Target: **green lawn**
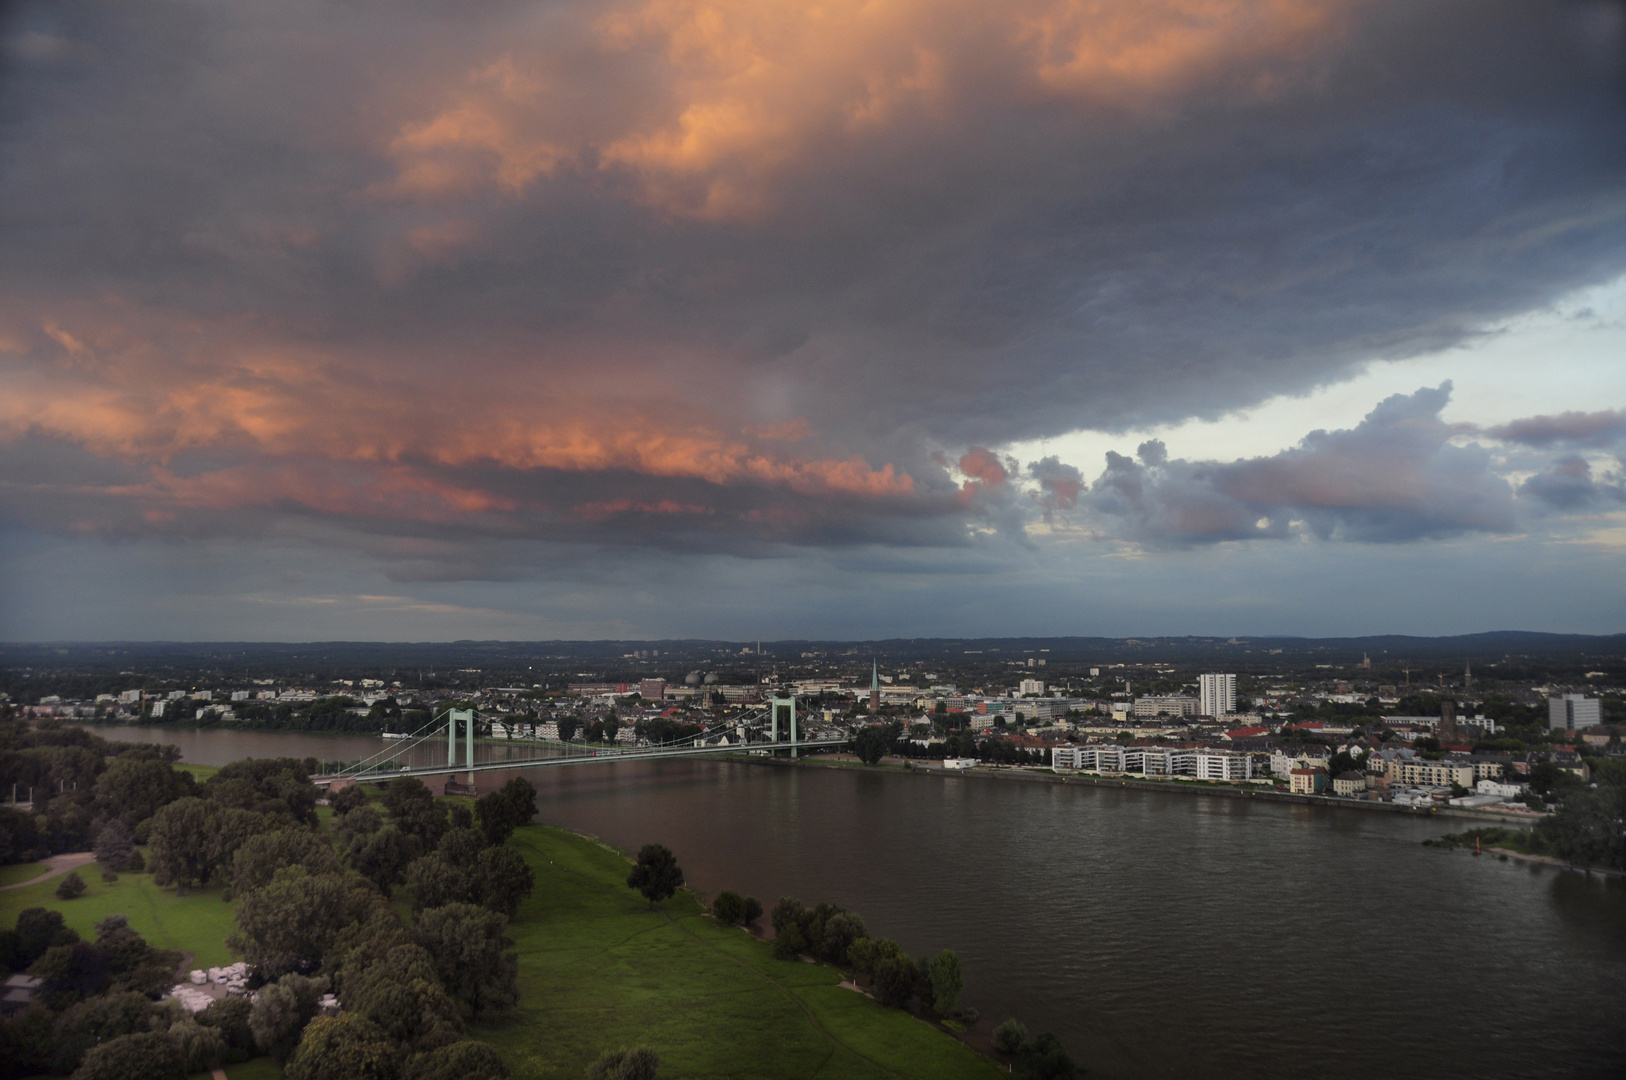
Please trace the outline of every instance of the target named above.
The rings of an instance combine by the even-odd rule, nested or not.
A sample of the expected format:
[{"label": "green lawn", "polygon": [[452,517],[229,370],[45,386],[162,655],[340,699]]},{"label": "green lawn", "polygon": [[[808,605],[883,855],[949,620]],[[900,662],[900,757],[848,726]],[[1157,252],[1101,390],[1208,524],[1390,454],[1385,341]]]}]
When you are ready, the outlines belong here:
[{"label": "green lawn", "polygon": [[130,925],[156,947],[194,952],[191,967],[205,967],[229,964],[236,959],[223,941],[235,928],[232,904],[222,901],[219,887],[191,891],[183,898],[174,889],[154,886],[151,873],[120,873],[118,881],[110,884],[102,882],[99,868],[93,864],[78,871],[88,887],[83,895],[67,902],[55,896],[60,877],[22,888],[0,892],[0,926],[13,927],[19,912],[35,905],[62,911],[67,924],[87,938],[94,936],[94,925],[108,914],[125,914]]},{"label": "green lawn", "polygon": [[30,863],[0,866],[0,886],[8,886],[26,881],[46,872],[49,868],[45,862]]},{"label": "green lawn", "polygon": [[175,765],[175,770],[190,772],[198,783],[203,783],[216,774],[222,766],[206,765],[187,763],[182,762]]},{"label": "green lawn", "polygon": [[225,1066],[225,1072],[229,1080],[280,1080],[282,1072],[270,1057],[258,1057],[245,1062]]},{"label": "green lawn", "polygon": [[660,1053],[662,1076],[685,1077],[986,1077],[1002,1074],[997,1066],[926,1023],[838,986],[840,974],[829,967],[773,960],[769,946],[741,931],[714,925],[691,894],[682,893],[654,911],[624,884],[629,865],[620,853],[564,831],[535,825],[519,830],[512,841],[537,870],[537,890],[510,928],[520,955],[521,1006],[511,1020],[473,1032],[501,1049],[516,1078],[579,1077],[604,1049],[643,1043]]}]

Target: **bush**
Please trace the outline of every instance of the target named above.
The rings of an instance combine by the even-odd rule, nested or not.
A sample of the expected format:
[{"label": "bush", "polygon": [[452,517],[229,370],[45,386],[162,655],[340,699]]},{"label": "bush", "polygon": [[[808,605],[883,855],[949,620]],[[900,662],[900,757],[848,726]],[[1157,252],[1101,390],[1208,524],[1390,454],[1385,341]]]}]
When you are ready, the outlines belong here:
[{"label": "bush", "polygon": [[119,875],[114,870],[108,869],[104,869],[101,874],[101,878],[105,884],[111,884],[118,881]]},{"label": "bush", "polygon": [[945,950],[932,958],[927,967],[932,991],[933,1007],[940,1013],[946,1013],[953,1009],[963,988],[963,975],[957,955],[953,950]]},{"label": "bush", "polygon": [[764,913],[764,908],[760,901],[753,896],[745,896],[744,901],[744,909],[743,924],[750,925],[756,923]]},{"label": "bush", "polygon": [[658,1057],[652,1049],[642,1047],[605,1051],[590,1068],[587,1074],[588,1080],[655,1080],[658,1068]]},{"label": "bush", "polygon": [[120,869],[130,873],[140,873],[146,871],[146,861],[140,850],[133,850],[131,854]]},{"label": "bush", "polygon": [[1029,1040],[1028,1030],[1017,1019],[1011,1018],[996,1027],[993,1034],[994,1047],[1002,1053],[1009,1055],[1017,1055]]},{"label": "bush", "polygon": [[60,900],[70,900],[80,896],[86,891],[87,885],[77,871],[71,871],[63,877],[54,893]]},{"label": "bush", "polygon": [[734,891],[725,891],[718,894],[712,905],[712,913],[715,920],[724,925],[738,925],[744,921],[745,911],[744,897]]}]

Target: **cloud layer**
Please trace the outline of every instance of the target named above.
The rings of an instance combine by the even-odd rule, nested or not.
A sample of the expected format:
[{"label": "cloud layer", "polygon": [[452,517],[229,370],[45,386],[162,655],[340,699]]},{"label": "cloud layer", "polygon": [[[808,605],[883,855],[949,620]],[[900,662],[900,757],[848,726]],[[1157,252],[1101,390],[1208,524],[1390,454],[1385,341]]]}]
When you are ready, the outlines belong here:
[{"label": "cloud layer", "polygon": [[1467,0],[1022,0],[997,6],[963,0],[599,0],[578,4],[226,0],[138,10],[82,2],[8,5],[0,32],[0,528],[182,542],[304,533],[369,552],[406,576],[499,577],[555,564],[558,548],[765,555],[790,550],[955,549],[1093,538],[1150,549],[1289,537],[1390,543],[1519,529],[1620,505],[1621,412],[1565,413],[1472,432],[1440,420],[1448,386],[1384,402],[1356,429],[1313,433],[1282,455],[1233,463],[1172,460],[1154,443],[1106,462],[1015,461],[1003,447],[1047,435],[1210,417],[1345,376],[1362,364],[1470,341],[1482,326],[1626,270],[1626,122],[1619,5]]}]

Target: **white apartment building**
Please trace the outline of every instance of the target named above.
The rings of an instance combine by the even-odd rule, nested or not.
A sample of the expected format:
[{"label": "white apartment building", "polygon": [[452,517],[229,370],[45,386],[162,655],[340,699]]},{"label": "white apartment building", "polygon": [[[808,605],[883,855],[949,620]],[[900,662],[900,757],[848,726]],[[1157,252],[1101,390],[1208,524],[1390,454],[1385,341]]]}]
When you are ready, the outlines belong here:
[{"label": "white apartment building", "polygon": [[1236,712],[1236,676],[1232,674],[1200,674],[1199,679],[1199,714],[1218,717]]},{"label": "white apartment building", "polygon": [[1022,679],[1019,684],[1019,689],[1018,693],[1023,696],[1030,694],[1043,695],[1045,692],[1045,685],[1044,681],[1035,679]]},{"label": "white apartment building", "polygon": [[1551,730],[1576,730],[1601,724],[1601,707],[1598,699],[1576,694],[1569,694],[1559,698],[1549,698],[1549,726]]},{"label": "white apartment building", "polygon": [[1133,714],[1138,718],[1154,718],[1160,715],[1183,716],[1197,715],[1199,708],[1199,700],[1186,696],[1170,695],[1168,696],[1144,696],[1136,699],[1133,706]]},{"label": "white apartment building", "polygon": [[1100,744],[1096,745],[1055,747],[1052,751],[1053,768],[1115,775],[1184,776],[1207,780],[1232,781],[1252,779],[1252,762],[1247,754],[1230,751],[1205,749],[1197,750]]}]

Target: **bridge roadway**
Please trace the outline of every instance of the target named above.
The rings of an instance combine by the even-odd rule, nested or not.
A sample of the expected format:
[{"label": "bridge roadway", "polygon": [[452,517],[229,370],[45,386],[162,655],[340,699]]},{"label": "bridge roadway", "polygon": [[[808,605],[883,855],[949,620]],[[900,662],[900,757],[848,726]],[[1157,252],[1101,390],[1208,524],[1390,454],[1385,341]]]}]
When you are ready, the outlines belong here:
[{"label": "bridge roadway", "polygon": [[322,787],[340,778],[360,781],[408,776],[420,777],[489,771],[554,767],[573,765],[664,759],[759,751],[772,751],[839,748],[849,744],[846,738],[791,742],[786,741],[695,747],[598,751],[574,755],[514,760],[494,760],[473,764],[424,766],[395,769],[378,768],[362,772],[343,773],[311,777],[312,782]]}]

